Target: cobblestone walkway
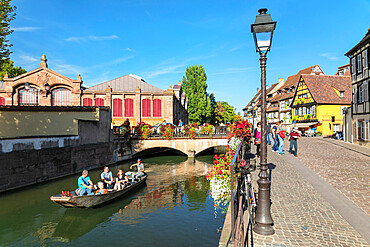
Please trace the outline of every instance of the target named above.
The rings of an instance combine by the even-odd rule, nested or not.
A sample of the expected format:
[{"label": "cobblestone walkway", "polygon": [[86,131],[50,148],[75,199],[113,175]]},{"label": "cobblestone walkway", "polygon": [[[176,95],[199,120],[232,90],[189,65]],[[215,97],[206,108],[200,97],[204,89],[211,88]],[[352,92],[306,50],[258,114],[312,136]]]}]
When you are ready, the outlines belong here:
[{"label": "cobblestone walkway", "polygon": [[[271,152],[269,147],[268,161],[273,164],[271,167],[275,167],[271,170],[272,179],[271,198],[272,202],[271,209],[274,222],[275,234],[271,236],[264,236],[253,234],[254,246],[305,246],[309,247],[316,246],[369,246],[357,231],[345,220],[341,216],[311,185],[304,177],[299,174],[292,163],[282,156]],[[253,178],[257,180],[257,173],[255,173]],[[316,154],[324,150],[316,150]]]},{"label": "cobblestone walkway", "polygon": [[327,182],[343,194],[370,216],[370,157],[361,154],[347,149],[318,138],[300,138],[298,142],[298,158],[307,166]]}]

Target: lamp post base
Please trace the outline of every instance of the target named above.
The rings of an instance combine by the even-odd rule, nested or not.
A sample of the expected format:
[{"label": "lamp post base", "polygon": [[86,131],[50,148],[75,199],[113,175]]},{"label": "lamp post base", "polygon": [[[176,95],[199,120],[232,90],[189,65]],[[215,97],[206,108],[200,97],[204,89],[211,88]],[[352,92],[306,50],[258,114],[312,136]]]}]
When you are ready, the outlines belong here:
[{"label": "lamp post base", "polygon": [[258,224],[257,223],[253,229],[254,232],[258,234],[266,236],[271,235],[272,235],[276,232],[275,231],[272,225]]}]

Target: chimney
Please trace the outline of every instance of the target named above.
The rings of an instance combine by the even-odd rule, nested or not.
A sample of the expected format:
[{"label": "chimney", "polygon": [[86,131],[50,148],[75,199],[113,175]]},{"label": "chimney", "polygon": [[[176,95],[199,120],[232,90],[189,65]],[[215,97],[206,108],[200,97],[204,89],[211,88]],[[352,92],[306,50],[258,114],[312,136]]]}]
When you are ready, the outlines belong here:
[{"label": "chimney", "polygon": [[257,88],[257,94],[259,92],[259,88]]},{"label": "chimney", "polygon": [[284,83],[284,78],[279,78],[278,81],[278,83],[282,83],[280,82]]}]

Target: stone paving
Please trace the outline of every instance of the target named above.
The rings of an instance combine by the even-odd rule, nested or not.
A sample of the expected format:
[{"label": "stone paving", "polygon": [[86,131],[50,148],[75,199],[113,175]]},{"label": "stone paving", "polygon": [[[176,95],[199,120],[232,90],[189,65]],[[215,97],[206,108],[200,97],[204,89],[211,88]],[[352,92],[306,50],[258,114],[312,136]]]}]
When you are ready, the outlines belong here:
[{"label": "stone paving", "polygon": [[[288,162],[284,156],[270,151],[270,146],[268,146],[269,152],[268,157],[268,161],[274,165],[270,166],[275,168],[271,170],[272,179],[271,196],[272,203],[271,208],[274,224],[275,234],[271,236],[263,236],[254,233],[253,238],[254,246],[339,246],[369,246],[359,233],[322,197],[303,176],[299,174],[292,163]],[[319,152],[316,148],[315,153],[325,152],[320,148]],[[252,178],[257,179],[257,173],[254,173]],[[301,149],[304,142],[298,144]]]},{"label": "stone paving", "polygon": [[[335,145],[321,138],[300,138],[298,141],[298,159],[327,182],[343,194],[370,216],[370,157],[357,152],[351,151],[346,148]],[[286,145],[287,151],[288,149],[288,145]]]}]

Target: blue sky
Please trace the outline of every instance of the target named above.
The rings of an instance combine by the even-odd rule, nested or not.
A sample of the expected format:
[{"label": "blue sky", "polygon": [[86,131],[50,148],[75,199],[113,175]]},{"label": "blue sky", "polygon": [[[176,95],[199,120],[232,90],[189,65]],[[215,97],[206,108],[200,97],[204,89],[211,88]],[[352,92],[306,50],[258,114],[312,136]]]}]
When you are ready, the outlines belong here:
[{"label": "blue sky", "polygon": [[13,53],[11,57],[15,64],[29,70],[39,67],[41,54],[47,55],[48,67],[75,80],[80,73],[85,85],[90,86],[131,73],[142,77],[149,83],[162,89],[167,89],[169,85],[177,84],[184,74],[187,66],[200,65],[205,67],[208,78],[208,92],[215,94],[216,100],[228,102],[240,111],[254,95],[260,84],[259,56],[255,51],[250,25],[254,22],[258,9],[265,7],[277,23],[272,46],[267,62],[267,84],[276,83],[279,77],[285,79],[302,69],[318,63],[327,75],[335,74],[337,67],[348,63],[345,53],[362,39],[370,25],[370,0],[347,1],[335,0],[320,1],[316,0],[273,0],[267,1],[203,0],[111,0],[107,1],[85,0],[76,1],[70,0],[59,1],[41,0],[12,0],[17,7],[17,18],[10,24],[15,31],[10,37]]}]

